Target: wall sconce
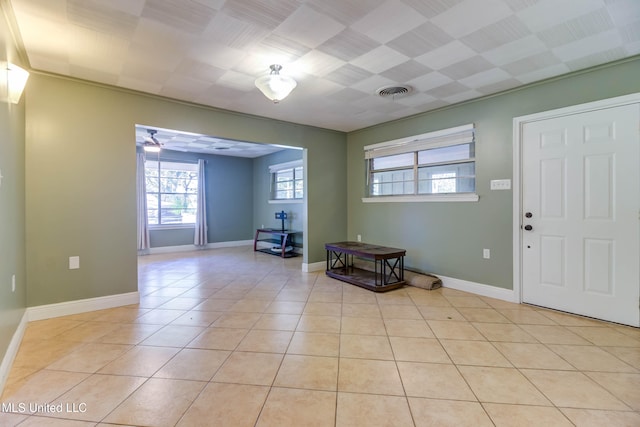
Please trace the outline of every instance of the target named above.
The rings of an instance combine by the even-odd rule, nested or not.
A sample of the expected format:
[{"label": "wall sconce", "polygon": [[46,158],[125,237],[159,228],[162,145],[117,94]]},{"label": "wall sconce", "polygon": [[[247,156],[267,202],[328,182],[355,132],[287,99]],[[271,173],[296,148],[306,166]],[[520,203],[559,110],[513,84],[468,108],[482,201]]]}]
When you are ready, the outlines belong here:
[{"label": "wall sconce", "polygon": [[14,64],[7,63],[7,86],[8,98],[9,102],[16,104],[19,102],[28,78],[29,76],[29,72],[18,66]]}]

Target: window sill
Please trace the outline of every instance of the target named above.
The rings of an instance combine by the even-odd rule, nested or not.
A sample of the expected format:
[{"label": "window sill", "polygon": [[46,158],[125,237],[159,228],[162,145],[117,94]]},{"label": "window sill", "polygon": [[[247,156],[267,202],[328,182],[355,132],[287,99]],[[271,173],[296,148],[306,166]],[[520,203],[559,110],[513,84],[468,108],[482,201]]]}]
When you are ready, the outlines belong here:
[{"label": "window sill", "polygon": [[299,204],[303,203],[303,199],[271,199],[267,201],[270,204]]},{"label": "window sill", "polygon": [[368,197],[362,198],[362,203],[383,203],[406,202],[476,202],[480,199],[478,195],[474,193],[467,193],[463,194],[450,194],[430,195],[408,196],[384,196]]},{"label": "window sill", "polygon": [[195,224],[185,224],[183,225],[179,224],[174,224],[170,225],[150,225],[149,228],[150,231],[162,230],[179,229],[193,229],[195,228]]}]

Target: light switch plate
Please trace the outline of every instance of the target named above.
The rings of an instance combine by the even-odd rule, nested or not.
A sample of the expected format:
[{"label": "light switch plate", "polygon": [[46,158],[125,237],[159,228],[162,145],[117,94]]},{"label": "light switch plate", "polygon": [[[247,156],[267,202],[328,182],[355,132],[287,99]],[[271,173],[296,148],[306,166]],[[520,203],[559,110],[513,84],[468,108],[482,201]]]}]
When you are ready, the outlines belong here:
[{"label": "light switch plate", "polygon": [[510,190],[511,188],[511,180],[509,179],[501,179],[499,180],[491,180],[490,183],[490,189],[493,190]]},{"label": "light switch plate", "polygon": [[71,256],[73,257],[69,257],[69,269],[78,269],[80,268],[79,263],[79,256]]}]

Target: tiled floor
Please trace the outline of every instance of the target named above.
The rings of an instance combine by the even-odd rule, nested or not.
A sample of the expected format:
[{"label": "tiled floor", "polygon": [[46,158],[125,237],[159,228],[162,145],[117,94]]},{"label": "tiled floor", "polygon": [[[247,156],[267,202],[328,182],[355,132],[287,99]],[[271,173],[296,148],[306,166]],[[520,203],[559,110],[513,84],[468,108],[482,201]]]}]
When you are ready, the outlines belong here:
[{"label": "tiled floor", "polygon": [[323,273],[301,273],[301,258],[284,260],[242,248],[140,257],[140,304],[30,323],[1,400],[0,426],[92,426],[96,425],[169,426],[368,426],[640,426],[640,330],[445,289],[431,291],[408,287],[379,295],[326,277]]}]

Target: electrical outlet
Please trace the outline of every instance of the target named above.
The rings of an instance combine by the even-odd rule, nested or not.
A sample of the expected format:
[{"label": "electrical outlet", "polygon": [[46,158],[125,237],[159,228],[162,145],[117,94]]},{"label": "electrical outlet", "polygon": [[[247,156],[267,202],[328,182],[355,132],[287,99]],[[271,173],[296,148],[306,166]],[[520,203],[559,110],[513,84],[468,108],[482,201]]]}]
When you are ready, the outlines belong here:
[{"label": "electrical outlet", "polygon": [[357,241],[360,242],[361,242],[361,236],[359,233],[357,236]]},{"label": "electrical outlet", "polygon": [[490,249],[485,249],[487,248],[483,249],[483,258],[486,259],[490,259]]},{"label": "electrical outlet", "polygon": [[490,189],[493,190],[510,190],[511,188],[511,180],[509,179],[502,179],[500,180],[491,180],[490,183]]},{"label": "electrical outlet", "polygon": [[69,269],[79,269],[80,267],[79,260],[79,256],[71,256],[73,257],[69,257]]},{"label": "electrical outlet", "polygon": [[15,274],[13,275],[12,276],[12,292],[15,292],[16,286]]}]

